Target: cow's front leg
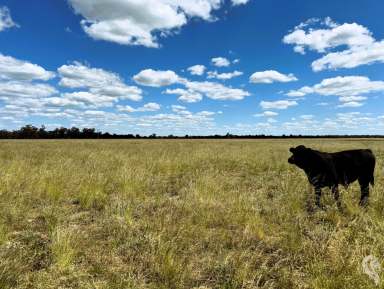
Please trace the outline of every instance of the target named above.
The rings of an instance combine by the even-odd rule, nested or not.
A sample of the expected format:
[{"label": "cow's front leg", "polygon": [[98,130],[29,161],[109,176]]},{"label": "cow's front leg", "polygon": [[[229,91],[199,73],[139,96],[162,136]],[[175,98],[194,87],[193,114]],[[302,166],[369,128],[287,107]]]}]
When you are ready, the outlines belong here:
[{"label": "cow's front leg", "polygon": [[341,208],[340,195],[338,185],[334,185],[332,188],[332,192],[335,200],[339,209]]},{"label": "cow's front leg", "polygon": [[321,208],[321,204],[320,199],[321,201],[321,196],[322,190],[321,192],[321,187],[316,186],[315,189],[315,203],[317,207]]}]

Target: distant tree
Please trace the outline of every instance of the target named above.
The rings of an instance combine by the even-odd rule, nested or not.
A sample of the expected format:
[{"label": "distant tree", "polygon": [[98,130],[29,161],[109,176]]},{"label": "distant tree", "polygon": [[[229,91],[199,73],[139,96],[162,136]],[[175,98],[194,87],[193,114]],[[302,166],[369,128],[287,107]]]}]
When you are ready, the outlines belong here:
[{"label": "distant tree", "polygon": [[72,138],[80,138],[81,134],[80,129],[76,127],[72,127],[69,131],[69,136]]},{"label": "distant tree", "polygon": [[39,136],[39,129],[36,127],[32,125],[28,124],[23,127],[21,127],[19,131],[17,133],[19,137],[25,139],[29,139],[38,138]]}]

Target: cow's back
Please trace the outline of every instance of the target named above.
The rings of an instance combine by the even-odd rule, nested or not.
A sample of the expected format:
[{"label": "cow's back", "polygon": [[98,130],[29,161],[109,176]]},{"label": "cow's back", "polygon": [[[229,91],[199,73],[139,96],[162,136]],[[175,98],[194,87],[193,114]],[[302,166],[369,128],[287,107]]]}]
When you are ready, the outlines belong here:
[{"label": "cow's back", "polygon": [[351,183],[360,178],[368,179],[369,182],[373,181],[373,174],[375,166],[375,157],[371,150],[367,149],[361,149],[359,150],[352,150],[337,152],[331,154],[333,158],[339,181],[339,183],[343,184],[347,184]]}]

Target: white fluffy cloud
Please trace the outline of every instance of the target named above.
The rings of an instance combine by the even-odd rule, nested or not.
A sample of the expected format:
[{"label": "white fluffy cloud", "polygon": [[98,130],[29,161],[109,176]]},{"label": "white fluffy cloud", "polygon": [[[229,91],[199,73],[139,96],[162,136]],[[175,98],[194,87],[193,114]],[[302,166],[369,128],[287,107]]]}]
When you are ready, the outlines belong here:
[{"label": "white fluffy cloud", "polygon": [[178,134],[186,134],[184,133],[192,134],[197,131],[201,131],[201,128],[204,128],[205,133],[214,127],[214,120],[213,118],[214,112],[204,111],[193,113],[185,109],[173,109],[174,113],[162,113],[154,115],[144,116],[139,119],[137,125],[142,128],[141,130],[146,127],[153,129],[162,131],[166,130]]},{"label": "white fluffy cloud", "polygon": [[302,92],[301,89],[299,90],[292,90],[285,94],[288,96],[291,97],[302,97],[306,95],[306,93]]},{"label": "white fluffy cloud", "polygon": [[86,107],[84,103],[67,97],[50,97],[42,100],[42,105],[44,105],[48,107],[52,107],[65,108],[69,107],[76,108],[84,108]]},{"label": "white fluffy cloud", "polygon": [[[311,64],[314,71],[321,71],[327,69],[352,68],[362,65],[371,64],[377,62],[384,62],[384,41],[376,41],[373,37],[371,32],[365,27],[356,23],[345,23],[341,25],[334,22],[329,18],[322,22],[317,19],[311,20],[298,26],[290,33],[283,38],[283,43],[294,45],[294,51],[305,55],[306,48],[321,53],[325,53],[325,55]],[[340,51],[329,51],[343,46],[344,49]],[[323,27],[313,27],[320,23]]]},{"label": "white fluffy cloud", "polygon": [[0,32],[6,29],[13,27],[17,27],[18,25],[12,20],[9,9],[5,6],[1,7],[0,8]]},{"label": "white fluffy cloud", "polygon": [[177,105],[172,105],[171,107],[172,111],[177,113],[183,111],[187,110],[186,109],[186,108],[185,106]]},{"label": "white fluffy cloud", "polygon": [[187,69],[192,75],[196,75],[200,76],[203,75],[206,69],[207,68],[203,65],[195,65],[190,67]]},{"label": "white fluffy cloud", "polygon": [[363,101],[367,99],[367,97],[361,96],[341,96],[343,97],[339,97],[339,101],[344,103],[349,102],[356,102]]},{"label": "white fluffy cloud", "polygon": [[363,46],[358,46],[342,51],[329,53],[317,60],[312,63],[312,69],[315,71],[321,71],[327,69],[352,68],[362,65],[372,64],[376,62],[380,62],[384,63],[384,40],[380,42],[375,42],[369,45]]},{"label": "white fluffy cloud", "polygon": [[369,94],[375,92],[384,92],[384,81],[371,81],[368,77],[362,76],[349,76],[341,77],[337,77],[325,79],[321,82],[311,87],[307,86],[303,87],[298,90],[287,93],[288,96],[304,96],[310,94],[317,94],[327,96],[338,96],[341,103],[339,107],[358,107],[363,105],[362,101],[368,98],[360,95],[365,94]]},{"label": "white fluffy cloud", "polygon": [[327,27],[324,29],[315,29],[299,26],[295,28],[293,32],[290,33],[283,38],[283,43],[294,45],[300,49],[305,49],[307,48],[321,53],[326,52],[327,49],[334,48],[343,45],[350,47],[357,46],[363,46],[372,44],[374,40],[371,35],[370,31],[366,28],[356,23],[347,23],[334,27]]},{"label": "white fluffy cloud", "polygon": [[234,4],[234,6],[246,4],[251,0],[231,0],[233,6]]},{"label": "white fluffy cloud", "polygon": [[340,76],[332,78],[325,79],[321,82],[311,87],[306,86],[296,91],[291,91],[287,94],[290,96],[302,96],[315,93],[318,94],[328,96],[332,95],[337,96],[354,96],[362,94],[368,94],[373,92],[384,91],[384,81],[371,81],[368,77],[362,76]]},{"label": "white fluffy cloud", "polygon": [[214,57],[216,58],[212,58],[211,61],[212,64],[217,67],[226,67],[230,66],[231,62],[226,58],[222,57]]},{"label": "white fluffy cloud", "polygon": [[119,105],[116,106],[118,110],[118,111],[123,112],[150,112],[160,110],[161,106],[161,105],[157,103],[152,102],[146,104],[141,107],[135,109],[128,105],[125,106]]},{"label": "white fluffy cloud", "polygon": [[[185,25],[190,19],[194,17],[209,21],[215,19],[211,12],[220,8],[224,1],[220,0],[201,0],[197,1],[183,0],[115,0],[111,1],[99,0],[69,0],[76,13],[81,15],[85,18],[81,22],[82,27],[87,34],[93,38],[114,42],[126,45],[142,45],[148,47],[159,47],[158,36],[166,36]],[[244,4],[248,1],[242,0],[232,0],[232,4]]]},{"label": "white fluffy cloud", "polygon": [[15,81],[9,81],[5,82],[0,82],[0,99],[7,100],[11,101],[16,98],[34,98],[39,99],[37,98],[47,97],[57,93],[57,90],[53,87],[49,85],[45,84]]},{"label": "white fluffy cloud", "polygon": [[58,71],[61,78],[59,85],[69,88],[88,88],[90,93],[94,95],[98,95],[101,97],[105,97],[134,100],[132,101],[138,101],[142,99],[142,90],[135,86],[127,86],[117,74],[98,68],[94,68],[86,66],[78,62],[75,62],[70,65],[64,65],[58,68]]},{"label": "white fluffy cloud", "polygon": [[150,69],[145,69],[132,78],[139,84],[148,86],[157,87],[168,86],[174,84],[179,84],[184,86],[186,88],[168,89],[163,93],[168,94],[175,94],[180,95],[179,100],[186,102],[197,102],[201,100],[204,95],[215,100],[240,100],[250,95],[246,90],[225,86],[219,83],[207,81],[200,82],[196,81],[190,81],[187,79],[179,77],[175,72],[169,70],[167,71],[158,71]]},{"label": "white fluffy cloud", "polygon": [[261,100],[260,105],[264,110],[271,109],[284,110],[292,106],[296,106],[298,104],[296,101],[288,100],[280,100],[276,101],[262,101]]},{"label": "white fluffy cloud", "polygon": [[46,70],[40,66],[29,62],[16,59],[12,57],[0,54],[0,99],[4,102],[4,106],[1,108],[3,113],[8,113],[14,115],[18,115],[18,119],[21,119],[30,113],[36,113],[47,103],[46,99],[51,98],[59,92],[53,86],[40,82],[42,81],[46,81],[54,77],[54,73]]},{"label": "white fluffy cloud", "polygon": [[235,70],[236,71],[225,73],[219,73],[216,71],[209,71],[208,74],[208,78],[210,79],[214,78],[222,80],[228,80],[233,78],[236,77],[243,75],[243,72]]},{"label": "white fluffy cloud", "polygon": [[201,101],[203,97],[201,93],[196,92],[192,90],[188,90],[179,88],[175,89],[168,89],[163,93],[170,94],[174,94],[179,95],[178,101],[179,100],[183,102],[192,103],[193,103]]},{"label": "white fluffy cloud", "polygon": [[23,81],[42,80],[46,81],[54,77],[54,73],[46,70],[40,66],[32,63],[14,58],[10,56],[5,56],[0,53],[0,80],[18,80]]},{"label": "white fluffy cloud", "polygon": [[148,69],[145,69],[140,72],[133,77],[134,78],[135,82],[141,85],[155,87],[167,86],[173,84],[178,83],[180,80],[179,76],[174,72],[170,70],[164,71]]},{"label": "white fluffy cloud", "polygon": [[250,82],[253,83],[262,83],[269,84],[275,82],[288,82],[297,81],[298,79],[292,74],[290,74],[286,75],[274,70],[270,70],[266,71],[258,72],[253,73],[250,77]]},{"label": "white fluffy cloud", "polygon": [[347,107],[350,108],[354,108],[359,107],[364,105],[363,103],[355,101],[351,101],[349,102],[345,102],[339,105],[338,106],[338,107],[343,108]]},{"label": "white fluffy cloud", "polygon": [[97,94],[126,100],[139,101],[142,99],[142,90],[139,88],[135,86],[128,86],[123,83],[116,83],[109,86],[101,87],[96,87],[90,88],[90,92]]},{"label": "white fluffy cloud", "polygon": [[161,107],[161,105],[156,103],[150,102],[152,103],[148,103],[146,104],[141,108],[138,110],[142,111],[156,111],[160,109]]},{"label": "white fluffy cloud", "polygon": [[80,103],[82,106],[87,107],[97,108],[100,107],[111,107],[118,100],[114,97],[106,96],[105,95],[95,94],[91,92],[85,91],[78,91],[80,92],[65,93],[61,96],[64,100],[64,102],[67,101],[71,102],[72,101],[75,103]]},{"label": "white fluffy cloud", "polygon": [[73,64],[69,65],[64,65],[58,68],[61,79],[59,84],[62,86],[71,88],[92,87],[101,87],[106,86],[120,82],[120,79],[118,75],[114,73],[106,71],[102,69],[89,67],[78,62],[74,62]]},{"label": "white fluffy cloud", "polygon": [[188,81],[184,84],[189,90],[200,93],[207,96],[209,98],[216,100],[241,100],[245,97],[250,95],[250,93],[242,89],[234,88],[222,85],[223,84],[208,81],[202,82],[194,82]]},{"label": "white fluffy cloud", "polygon": [[264,111],[264,112],[259,114],[255,114],[254,116],[259,117],[274,117],[280,115],[276,112],[270,111]]}]

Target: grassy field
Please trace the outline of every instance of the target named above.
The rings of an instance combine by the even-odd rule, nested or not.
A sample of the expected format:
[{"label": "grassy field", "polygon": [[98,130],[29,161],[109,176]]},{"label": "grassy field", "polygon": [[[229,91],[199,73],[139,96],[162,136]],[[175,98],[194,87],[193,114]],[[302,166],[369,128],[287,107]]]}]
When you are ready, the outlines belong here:
[{"label": "grassy field", "polygon": [[[96,288],[100,289],[149,288],[332,288],[377,288],[372,279],[363,273],[362,262],[365,256],[373,255],[384,265],[384,148],[382,140],[205,140],[69,141],[0,141],[0,288]],[[341,187],[342,213],[338,210],[328,189],[322,198],[327,210],[311,211],[314,197],[303,172],[287,163],[289,147],[300,144],[327,151],[370,147],[377,156],[376,183],[367,209],[358,207],[360,193],[357,182],[347,190]]]}]

